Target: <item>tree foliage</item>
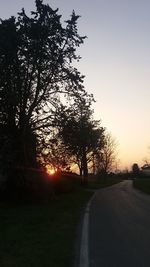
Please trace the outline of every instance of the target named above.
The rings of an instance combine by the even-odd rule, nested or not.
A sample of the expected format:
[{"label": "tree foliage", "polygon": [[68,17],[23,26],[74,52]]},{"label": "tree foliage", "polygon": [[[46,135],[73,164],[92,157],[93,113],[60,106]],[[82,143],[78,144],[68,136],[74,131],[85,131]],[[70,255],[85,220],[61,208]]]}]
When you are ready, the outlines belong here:
[{"label": "tree foliage", "polygon": [[134,175],[139,175],[140,171],[140,169],[137,163],[134,163],[132,166],[132,171]]},{"label": "tree foliage", "polygon": [[71,153],[60,137],[57,129],[55,128],[51,133],[49,137],[46,142],[42,145],[40,152],[40,160],[45,166],[49,166],[53,169],[58,172],[61,171],[65,171],[70,170],[70,167],[73,162],[72,155]]},{"label": "tree foliage", "polygon": [[78,165],[80,172],[80,176],[81,174],[85,178],[85,182],[88,175],[88,164],[91,160],[91,157],[95,150],[96,150],[98,143],[102,146],[104,137],[104,128],[100,126],[100,122],[93,119],[93,115],[92,117],[93,112],[90,107],[91,105],[91,101],[90,99],[88,103],[83,101],[77,103],[72,110],[68,110],[67,114],[64,118],[63,126],[62,126],[60,130],[60,134],[63,140],[67,147],[74,157],[74,162]]},{"label": "tree foliage", "polygon": [[[60,100],[60,93],[64,97],[68,96],[71,101],[86,97],[86,93],[83,86],[83,77],[78,70],[71,64],[81,58],[76,53],[76,48],[82,44],[85,38],[78,34],[77,23],[79,17],[73,11],[70,19],[65,22],[65,25],[61,23],[61,17],[58,13],[58,9],[54,10],[48,5],[44,5],[42,0],[35,0],[36,10],[32,12],[30,18],[26,13],[24,9],[19,13],[17,18],[13,17],[5,20],[1,20],[0,25],[0,118],[0,128],[1,136],[0,145],[1,143],[0,152],[1,156],[7,150],[12,163],[17,162],[17,164],[33,165],[36,163],[37,143],[37,136],[52,124],[56,112],[61,108],[62,104]],[[8,157],[5,154],[5,159]]]},{"label": "tree foliage", "polygon": [[104,144],[102,148],[101,146],[99,147],[98,145],[95,154],[95,163],[97,171],[98,172],[102,172],[105,174],[106,174],[112,170],[116,161],[117,151],[116,152],[117,144],[115,140],[112,136],[111,134],[106,132],[105,135],[104,140]]}]

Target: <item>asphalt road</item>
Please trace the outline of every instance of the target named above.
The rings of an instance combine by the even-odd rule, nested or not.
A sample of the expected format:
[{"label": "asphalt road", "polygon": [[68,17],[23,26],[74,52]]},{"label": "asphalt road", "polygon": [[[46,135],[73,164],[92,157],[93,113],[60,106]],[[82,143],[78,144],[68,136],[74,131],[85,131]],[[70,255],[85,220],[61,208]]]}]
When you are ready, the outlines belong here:
[{"label": "asphalt road", "polygon": [[90,267],[150,267],[150,196],[144,194],[132,188],[132,181],[124,181],[119,184],[103,189],[99,190],[96,195],[91,204],[89,219],[89,257]]}]

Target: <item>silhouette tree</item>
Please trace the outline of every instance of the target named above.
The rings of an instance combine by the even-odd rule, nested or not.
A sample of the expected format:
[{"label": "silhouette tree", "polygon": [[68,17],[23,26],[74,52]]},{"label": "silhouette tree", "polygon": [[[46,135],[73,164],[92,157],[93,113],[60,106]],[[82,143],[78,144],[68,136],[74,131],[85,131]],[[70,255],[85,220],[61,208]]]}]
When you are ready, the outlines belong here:
[{"label": "silhouette tree", "polygon": [[51,133],[51,138],[48,139],[44,146],[42,146],[40,156],[40,161],[44,162],[43,163],[43,165],[50,165],[56,171],[65,171],[69,169],[70,169],[71,163],[73,162],[71,153],[67,148],[63,141],[59,136],[58,131],[56,133],[56,128],[53,135],[53,137]]},{"label": "silhouette tree", "polygon": [[95,163],[97,171],[97,172],[101,172],[104,174],[106,174],[111,171],[114,166],[114,165],[116,161],[117,151],[116,153],[117,144],[115,140],[111,135],[110,133],[105,133],[104,141],[104,145],[99,147],[97,145],[97,149],[95,152]]},{"label": "silhouette tree", "polygon": [[140,172],[140,169],[137,163],[134,163],[132,166],[132,171],[133,175],[138,176]]},{"label": "silhouette tree", "polygon": [[103,127],[100,126],[100,122],[95,120],[94,120],[92,116],[93,112],[90,108],[91,103],[91,99],[87,102],[82,100],[82,101],[77,103],[73,110],[68,111],[63,123],[63,125],[60,130],[60,134],[66,145],[71,152],[74,157],[74,161],[78,166],[80,171],[80,175],[83,176],[83,184],[87,184],[88,172],[88,163],[89,161],[90,163],[92,154],[95,150],[100,140],[103,140],[103,135],[104,131]]},{"label": "silhouette tree", "polygon": [[27,16],[24,9],[19,13],[17,18],[13,17],[6,20],[1,20],[0,25],[0,118],[0,131],[1,135],[0,140],[0,154],[5,160],[6,165],[18,165],[31,166],[36,165],[37,144],[39,132],[52,125],[55,112],[62,105],[60,99],[60,93],[64,97],[68,96],[72,101],[87,96],[82,84],[84,78],[77,69],[73,67],[72,62],[81,59],[76,53],[76,48],[82,44],[85,38],[78,34],[77,23],[79,17],[73,11],[70,19],[65,22],[65,25],[61,23],[61,17],[58,13],[58,9],[54,10],[48,5],[44,5],[42,0],[35,0],[36,11],[31,12],[31,17]]}]

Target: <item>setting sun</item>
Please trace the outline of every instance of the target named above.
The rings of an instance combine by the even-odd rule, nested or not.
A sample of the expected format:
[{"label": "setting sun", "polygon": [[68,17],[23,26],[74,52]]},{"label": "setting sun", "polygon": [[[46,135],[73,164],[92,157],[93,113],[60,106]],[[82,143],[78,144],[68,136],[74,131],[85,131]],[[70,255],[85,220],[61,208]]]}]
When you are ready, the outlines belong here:
[{"label": "setting sun", "polygon": [[55,172],[54,168],[50,166],[48,166],[47,165],[46,170],[49,175],[53,175]]}]

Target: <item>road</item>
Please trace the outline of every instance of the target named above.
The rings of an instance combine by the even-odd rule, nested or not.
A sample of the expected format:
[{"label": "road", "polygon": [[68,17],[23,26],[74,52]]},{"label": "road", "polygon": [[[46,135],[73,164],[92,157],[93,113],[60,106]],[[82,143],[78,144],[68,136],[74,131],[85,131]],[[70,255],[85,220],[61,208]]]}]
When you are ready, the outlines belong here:
[{"label": "road", "polygon": [[132,181],[125,181],[116,185],[103,189],[99,190],[92,201],[89,216],[89,257],[90,267],[150,267],[150,196],[144,194],[132,188]]}]

